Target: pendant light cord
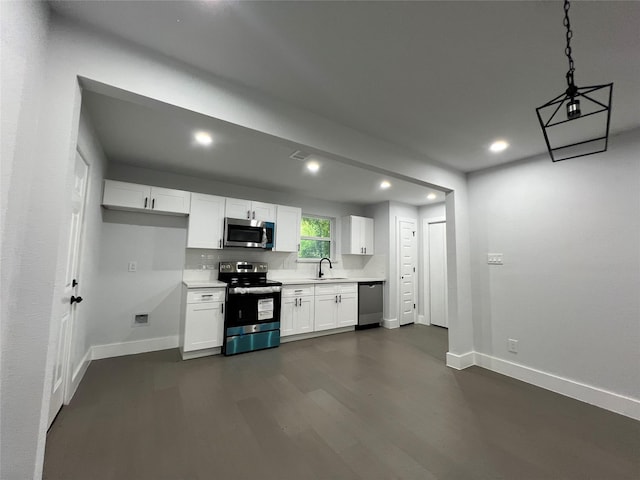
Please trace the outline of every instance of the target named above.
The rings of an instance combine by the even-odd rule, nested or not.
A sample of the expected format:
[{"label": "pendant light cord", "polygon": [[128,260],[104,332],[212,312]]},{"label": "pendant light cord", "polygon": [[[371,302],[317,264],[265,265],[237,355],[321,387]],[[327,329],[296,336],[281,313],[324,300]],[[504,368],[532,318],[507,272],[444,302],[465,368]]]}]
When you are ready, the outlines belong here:
[{"label": "pendant light cord", "polygon": [[566,35],[566,41],[565,54],[567,57],[569,64],[569,69],[566,76],[568,86],[567,93],[573,97],[577,91],[574,82],[574,73],[575,69],[572,54],[571,41],[573,34],[570,23],[569,14],[570,4],[569,0],[564,0],[564,10],[565,14],[563,23],[567,30]]}]

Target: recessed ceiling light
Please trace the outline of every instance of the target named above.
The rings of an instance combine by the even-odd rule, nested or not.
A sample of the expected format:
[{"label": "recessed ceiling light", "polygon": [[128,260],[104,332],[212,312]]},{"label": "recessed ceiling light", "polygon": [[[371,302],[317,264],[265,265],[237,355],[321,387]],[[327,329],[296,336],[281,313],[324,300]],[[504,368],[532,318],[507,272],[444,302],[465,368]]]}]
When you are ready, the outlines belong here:
[{"label": "recessed ceiling light", "polygon": [[390,188],[391,184],[391,183],[385,180],[381,182],[380,187],[382,189],[386,189]]},{"label": "recessed ceiling light", "polygon": [[208,146],[211,145],[212,141],[213,141],[211,135],[208,133],[203,131],[199,131],[194,134],[194,138],[197,143],[204,146]]},{"label": "recessed ceiling light", "polygon": [[427,195],[427,199],[429,200],[433,200],[437,198],[437,195],[434,193],[430,193]]},{"label": "recessed ceiling light", "polygon": [[506,141],[500,140],[499,140],[492,143],[489,148],[491,152],[501,152],[505,150],[509,145]]},{"label": "recessed ceiling light", "polygon": [[308,161],[306,165],[307,168],[310,172],[315,173],[319,171],[320,165],[317,161]]}]

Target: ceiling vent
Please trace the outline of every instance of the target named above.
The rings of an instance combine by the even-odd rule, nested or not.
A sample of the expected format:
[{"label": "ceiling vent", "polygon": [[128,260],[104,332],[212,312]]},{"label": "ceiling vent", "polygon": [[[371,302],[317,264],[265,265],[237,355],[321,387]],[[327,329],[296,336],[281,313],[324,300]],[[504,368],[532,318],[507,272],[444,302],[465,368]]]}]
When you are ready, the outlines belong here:
[{"label": "ceiling vent", "polygon": [[309,156],[309,154],[303,151],[299,150],[298,150],[293,153],[290,156],[291,159],[302,161],[306,160]]}]

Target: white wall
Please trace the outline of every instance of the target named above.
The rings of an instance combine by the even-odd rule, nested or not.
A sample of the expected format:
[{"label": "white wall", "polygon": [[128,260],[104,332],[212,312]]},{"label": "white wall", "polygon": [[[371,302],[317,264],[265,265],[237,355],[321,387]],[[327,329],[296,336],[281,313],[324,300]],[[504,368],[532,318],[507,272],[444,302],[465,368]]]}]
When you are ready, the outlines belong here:
[{"label": "white wall", "polygon": [[70,369],[73,390],[77,387],[88,364],[88,355],[91,344],[89,340],[89,324],[99,310],[97,304],[102,295],[98,282],[99,278],[99,259],[102,243],[102,223],[101,219],[102,183],[106,169],[107,161],[92,125],[85,112],[81,110],[77,147],[80,153],[89,166],[88,177],[80,255],[81,261],[78,282],[78,295],[83,297],[83,303],[77,305],[75,319],[71,334]]},{"label": "white wall", "polygon": [[43,403],[43,395],[53,376],[46,366],[53,281],[57,250],[57,237],[51,242],[51,232],[57,232],[55,218],[51,214],[59,203],[53,194],[60,193],[51,187],[49,175],[55,176],[55,162],[46,163],[51,159],[38,157],[35,139],[39,138],[39,115],[45,64],[45,52],[48,29],[48,8],[42,3],[3,0],[0,4],[1,66],[2,71],[1,92],[0,248],[0,322],[0,479],[40,478],[40,460],[43,455],[48,394]]},{"label": "white wall", "polygon": [[[546,155],[532,160],[471,174],[469,178],[471,214],[473,293],[476,350],[485,354],[621,395],[640,399],[640,189],[640,129],[611,139],[609,152],[553,164]],[[485,263],[488,252],[504,254],[504,266],[490,266]],[[515,354],[507,351],[507,338],[517,339],[519,352]]]}]

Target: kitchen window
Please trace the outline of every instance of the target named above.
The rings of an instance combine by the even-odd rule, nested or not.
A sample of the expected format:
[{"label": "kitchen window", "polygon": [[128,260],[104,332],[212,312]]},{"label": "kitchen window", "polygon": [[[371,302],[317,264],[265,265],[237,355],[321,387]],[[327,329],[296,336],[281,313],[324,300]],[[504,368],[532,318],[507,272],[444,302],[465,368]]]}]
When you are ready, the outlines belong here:
[{"label": "kitchen window", "polygon": [[331,257],[333,241],[334,223],[334,219],[326,217],[310,216],[303,216],[301,223],[301,240],[299,256],[300,259],[320,259],[324,257]]}]

